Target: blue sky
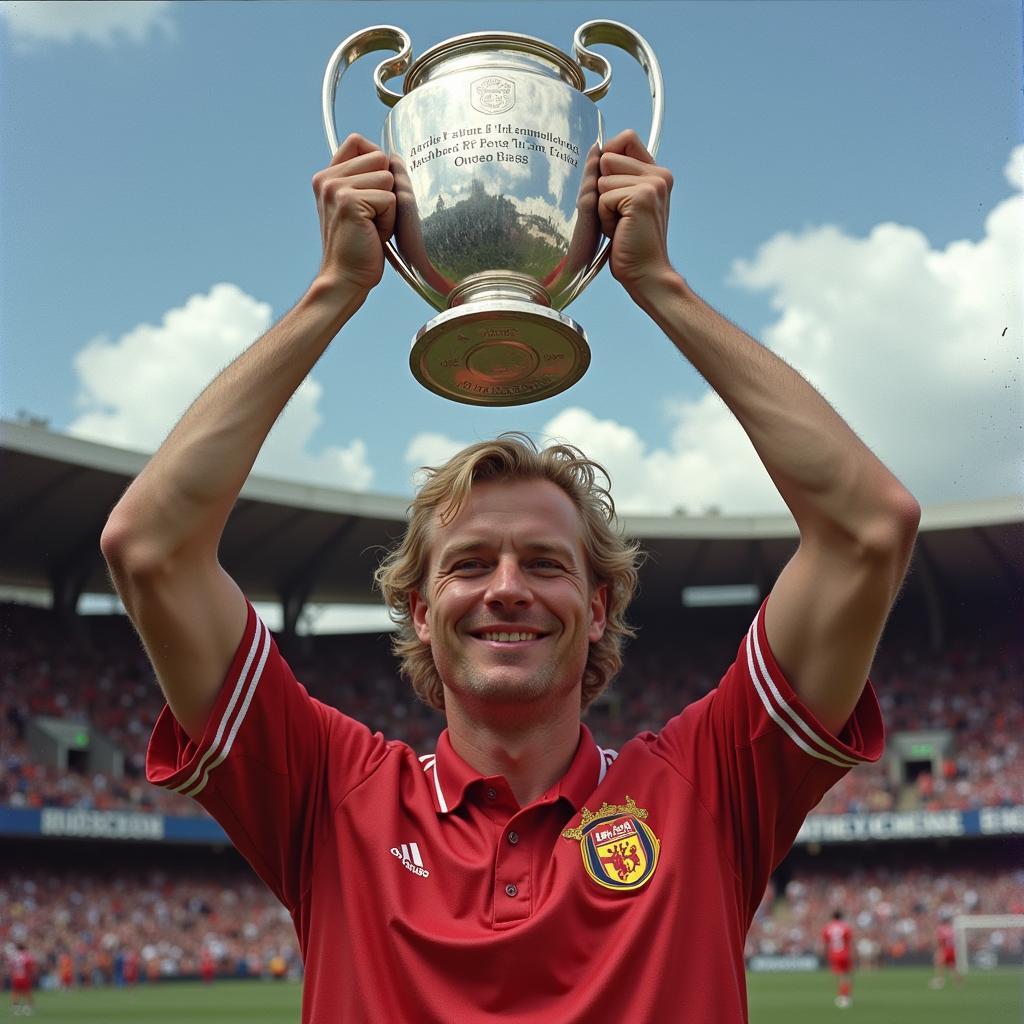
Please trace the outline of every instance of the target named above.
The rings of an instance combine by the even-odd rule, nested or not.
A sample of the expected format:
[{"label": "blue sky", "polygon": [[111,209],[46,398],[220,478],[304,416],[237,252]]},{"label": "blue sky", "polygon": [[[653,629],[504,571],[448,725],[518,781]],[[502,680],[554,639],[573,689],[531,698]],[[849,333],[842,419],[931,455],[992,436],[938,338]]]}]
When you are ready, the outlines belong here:
[{"label": "blue sky", "polygon": [[[798,366],[926,504],[1020,494],[1022,301],[1021,12],[1016,2],[602,2],[428,3],[0,3],[0,417],[42,416],[53,429],[150,451],[211,376],[300,297],[319,266],[319,234],[309,179],[329,158],[318,107],[323,69],[334,47],[351,32],[373,24],[396,24],[410,33],[416,53],[455,34],[495,28],[533,34],[569,51],[578,24],[603,16],[627,22],[648,39],[663,63],[667,114],[659,158],[676,176],[670,241],[673,263],[708,301]],[[286,412],[258,467],[263,472],[366,490],[408,494],[412,469],[507,428],[565,437],[608,464],[623,511],[772,512],[781,506],[743,437],[721,405],[605,271],[567,311],[589,332],[594,361],[585,379],[561,396],[517,409],[476,409],[447,402],[422,389],[408,373],[408,343],[432,310],[388,267],[383,283],[337,339]],[[627,53],[603,47],[615,70],[611,95],[600,103],[609,133],[650,123],[643,74]],[[371,73],[381,53],[357,61],[339,88],[338,125],[378,139],[386,111],[371,91]]]}]

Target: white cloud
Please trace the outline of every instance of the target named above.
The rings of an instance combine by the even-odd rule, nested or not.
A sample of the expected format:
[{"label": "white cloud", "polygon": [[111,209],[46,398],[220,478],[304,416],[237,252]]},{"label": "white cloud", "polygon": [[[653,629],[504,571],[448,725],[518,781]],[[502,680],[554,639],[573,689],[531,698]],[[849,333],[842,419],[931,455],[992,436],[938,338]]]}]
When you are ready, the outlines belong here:
[{"label": "white cloud", "polygon": [[[213,377],[271,325],[271,308],[231,284],[217,284],[206,295],[192,295],[183,306],[167,311],[159,325],[140,324],[114,341],[102,335],[91,340],[75,355],[74,365],[81,386],[76,402],[82,412],[67,429],[70,433],[99,442],[148,451],[155,450],[187,407]],[[315,452],[309,447],[320,420],[321,385],[311,376],[302,383],[272,430],[255,465],[257,473],[355,490],[367,490],[373,477],[364,442],[356,438],[347,447],[327,446]]]},{"label": "white cloud", "polygon": [[[892,223],[877,225],[866,238],[854,238],[831,226],[770,239],[750,262],[738,261],[733,268],[736,282],[748,288],[769,290],[780,318],[764,332],[764,341],[808,377],[923,503],[1003,496],[1022,490],[1022,329],[1024,325],[1024,198],[1019,193],[998,204],[987,217],[980,241],[961,240],[935,250],[917,229]],[[1024,150],[1018,147],[1008,168],[1019,167]]]},{"label": "white cloud", "polygon": [[417,472],[423,467],[433,467],[442,464],[468,443],[454,440],[444,435],[432,432],[424,432],[414,436],[408,445],[404,454],[404,460],[413,471],[414,483],[418,484],[422,482]]},{"label": "white cloud", "polygon": [[7,23],[16,44],[25,47],[47,42],[68,43],[80,38],[104,46],[110,46],[122,39],[135,43],[143,43],[153,32],[173,36],[175,31],[170,0],[23,0],[1,0],[0,14]]},{"label": "white cloud", "polygon": [[648,446],[634,429],[611,420],[600,420],[585,408],[567,408],[543,427],[544,440],[562,440],[577,444],[608,471],[618,513],[669,513],[681,508],[693,515],[715,509],[735,514],[785,510],[783,504],[735,419],[714,392],[706,391],[699,399],[673,401],[666,410],[671,426],[665,447]]},{"label": "white cloud", "polygon": [[[600,419],[586,409],[571,406],[547,422],[535,437],[540,444],[564,441],[578,446],[607,470],[619,513],[664,513],[683,507],[693,514],[724,505],[729,512],[750,512],[783,507],[771,483],[734,418],[714,393],[708,392],[695,401],[680,401],[669,405],[668,416],[674,425],[668,447],[651,449],[633,428],[609,419]],[[440,464],[470,442],[427,433],[415,436],[406,451],[406,462],[412,467]]]},{"label": "white cloud", "polygon": [[1024,189],[1024,145],[1019,145],[1014,148],[1004,169],[1006,179],[1012,187],[1019,191]]},{"label": "white cloud", "polygon": [[[878,224],[866,237],[855,237],[830,224],[797,234],[782,233],[767,241],[750,260],[735,261],[732,281],[745,289],[767,291],[778,318],[765,329],[761,340],[806,376],[924,504],[1021,494],[1024,411],[1022,336],[1024,332],[1024,200],[1019,191],[989,212],[980,240],[960,240],[936,249],[917,228],[893,223]],[[780,512],[785,508],[740,426],[710,390],[696,399],[680,399],[667,405],[668,432],[664,444],[652,447],[631,427],[580,408],[567,409],[544,425],[543,434],[576,443],[609,470],[619,512],[669,512],[680,506],[695,514],[714,506],[729,515]],[[1005,168],[1006,179],[1018,190],[1024,187],[1024,146],[1017,146]],[[461,446],[455,440],[421,435],[423,453],[436,452],[439,461]]]},{"label": "white cloud", "polygon": [[[879,224],[863,239],[826,225],[798,235],[783,233],[765,242],[752,260],[734,263],[733,282],[750,290],[768,290],[778,317],[763,333],[763,342],[793,365],[818,388],[924,504],[1021,494],[1024,410],[1022,338],[1024,331],[1024,198],[1018,193],[998,204],[986,218],[983,238],[933,248],[918,229],[893,223]],[[581,442],[586,452],[608,467],[621,512],[668,511],[680,505],[695,513],[713,505],[732,515],[782,511],[782,502],[735,420],[718,398],[709,392],[695,400],[681,400],[669,406],[670,434],[664,447],[648,447],[633,429],[576,408],[565,411],[546,425],[545,432]],[[1018,189],[1024,187],[1024,147],[1016,147],[1006,167],[1006,179]]]}]

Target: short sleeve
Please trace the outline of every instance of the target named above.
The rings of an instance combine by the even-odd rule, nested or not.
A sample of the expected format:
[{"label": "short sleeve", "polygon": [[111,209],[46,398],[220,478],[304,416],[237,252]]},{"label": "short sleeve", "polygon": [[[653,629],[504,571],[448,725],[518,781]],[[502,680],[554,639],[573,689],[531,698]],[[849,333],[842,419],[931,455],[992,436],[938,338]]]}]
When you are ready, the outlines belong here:
[{"label": "short sleeve", "polygon": [[768,645],[764,624],[765,600],[740,646],[736,658],[715,690],[677,715],[652,741],[652,750],[670,762],[690,783],[716,824],[724,851],[746,891],[748,913],[752,917],[772,871],[788,852],[805,818],[829,788],[858,764],[876,761],[882,754],[885,733],[873,686],[867,681],[855,710],[838,737],[831,734],[801,702],[780,669]]},{"label": "short sleeve", "polygon": [[308,887],[318,842],[330,824],[332,811],[348,792],[372,773],[386,754],[388,743],[353,719],[310,697],[283,659],[268,629],[250,605],[245,632],[199,743],[193,743],[165,705],[154,728],[147,754],[147,779],[152,783],[195,799],[222,825],[232,841],[284,905],[294,909]]}]

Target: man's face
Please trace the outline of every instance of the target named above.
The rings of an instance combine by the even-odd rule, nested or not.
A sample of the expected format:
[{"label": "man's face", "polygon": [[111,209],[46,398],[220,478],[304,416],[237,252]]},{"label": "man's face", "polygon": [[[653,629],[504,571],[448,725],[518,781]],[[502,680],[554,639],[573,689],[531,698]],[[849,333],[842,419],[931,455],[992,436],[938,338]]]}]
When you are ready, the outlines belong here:
[{"label": "man's face", "polygon": [[427,572],[422,589],[409,596],[418,639],[429,644],[449,702],[453,696],[464,703],[521,704],[556,695],[577,700],[590,644],[600,639],[605,629],[606,586],[591,587],[578,513],[568,495],[548,480],[476,483],[457,517],[443,527],[435,518]]}]

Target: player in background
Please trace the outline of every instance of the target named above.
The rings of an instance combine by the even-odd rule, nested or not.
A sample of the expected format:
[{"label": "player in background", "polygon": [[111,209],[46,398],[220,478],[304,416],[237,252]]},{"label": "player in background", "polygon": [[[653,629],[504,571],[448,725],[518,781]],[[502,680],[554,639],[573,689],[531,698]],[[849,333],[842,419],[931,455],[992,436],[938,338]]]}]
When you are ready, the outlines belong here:
[{"label": "player in background", "polygon": [[855,943],[857,967],[860,972],[877,970],[879,968],[880,944],[870,936],[862,934]]},{"label": "player in background", "polygon": [[11,988],[12,1012],[13,1016],[31,1016],[34,1012],[33,986],[36,970],[35,959],[23,943],[18,943],[15,951],[10,954],[9,965]]},{"label": "player in background", "polygon": [[960,985],[963,979],[956,962],[954,935],[954,930],[951,921],[951,916],[947,910],[940,914],[940,921],[936,929],[936,948],[934,958],[935,973],[929,983],[932,989],[942,989],[946,983],[947,974],[951,971],[956,984]]},{"label": "player in background", "polygon": [[64,950],[60,954],[58,958],[58,970],[59,988],[63,991],[69,990],[73,987],[74,981],[74,966],[72,957],[68,951]]},{"label": "player in background", "polygon": [[852,1005],[852,967],[851,962],[852,940],[852,929],[841,910],[836,910],[831,921],[824,926],[822,937],[830,970],[838,977],[838,988],[834,1004],[840,1008],[847,1008]]},{"label": "player in background", "polygon": [[200,974],[202,981],[206,984],[210,984],[214,981],[216,972],[216,963],[209,947],[204,946],[202,951],[200,965]]},{"label": "player in background", "polygon": [[134,949],[130,949],[125,953],[124,960],[124,981],[127,986],[133,986],[137,984],[139,980],[139,974],[140,960],[138,952]]}]

